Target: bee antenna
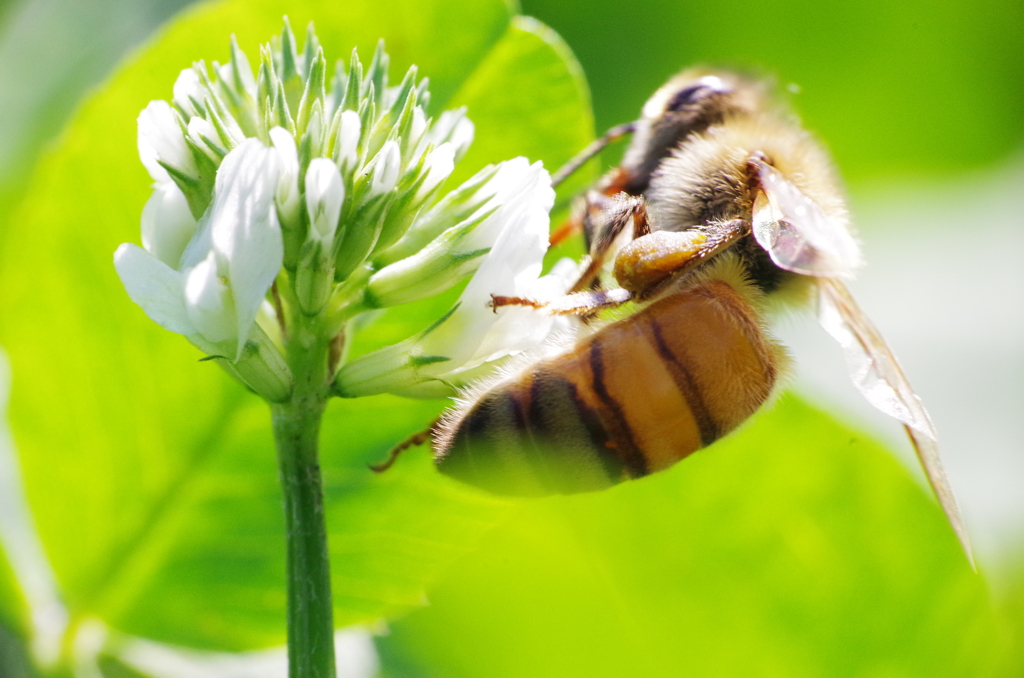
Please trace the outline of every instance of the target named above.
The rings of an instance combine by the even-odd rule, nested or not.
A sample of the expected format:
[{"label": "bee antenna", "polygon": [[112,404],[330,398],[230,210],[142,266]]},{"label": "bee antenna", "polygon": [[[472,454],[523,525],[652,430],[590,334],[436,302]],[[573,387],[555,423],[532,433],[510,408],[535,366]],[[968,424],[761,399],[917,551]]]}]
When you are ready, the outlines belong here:
[{"label": "bee antenna", "polygon": [[637,126],[637,122],[631,122],[613,127],[600,137],[592,142],[573,158],[552,175],[552,186],[556,187],[611,143],[635,131]]}]

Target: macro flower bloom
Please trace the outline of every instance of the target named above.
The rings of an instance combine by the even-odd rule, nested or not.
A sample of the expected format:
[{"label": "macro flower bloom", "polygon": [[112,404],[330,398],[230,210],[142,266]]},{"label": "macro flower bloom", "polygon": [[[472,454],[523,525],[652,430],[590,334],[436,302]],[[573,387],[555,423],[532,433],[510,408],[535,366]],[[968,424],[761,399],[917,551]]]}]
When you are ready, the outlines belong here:
[{"label": "macro flower bloom", "polygon": [[548,174],[540,164],[517,158],[487,167],[457,187],[446,182],[473,139],[474,127],[463,109],[442,112],[435,120],[428,116],[429,92],[413,66],[398,85],[388,85],[389,60],[381,44],[366,69],[354,51],[348,65],[338,62],[330,78],[324,54],[311,27],[302,53],[287,25],[280,38],[262,48],[257,72],[233,40],[227,64],[198,62],[178,75],[170,101],[152,101],[138,118],[138,153],[153,180],[153,192],[142,213],[142,246],[126,243],[115,252],[115,265],[130,298],[161,326],[181,335],[269,401],[282,402],[293,388],[285,341],[296,314],[316,320],[319,340],[336,343],[351,337],[350,319],[366,312],[422,300],[470,279],[453,309],[413,337],[341,365],[340,350],[330,366],[334,394],[349,397],[375,393],[442,394],[508,357],[542,343],[558,323],[533,308],[489,308],[491,294],[540,298],[565,293],[565,275],[540,276],[554,195]]}]

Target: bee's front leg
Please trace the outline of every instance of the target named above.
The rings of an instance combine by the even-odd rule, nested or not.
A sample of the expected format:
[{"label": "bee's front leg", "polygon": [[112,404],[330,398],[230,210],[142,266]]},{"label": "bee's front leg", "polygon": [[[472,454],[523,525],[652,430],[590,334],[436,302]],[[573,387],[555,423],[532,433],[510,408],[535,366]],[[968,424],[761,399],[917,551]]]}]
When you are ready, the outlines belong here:
[{"label": "bee's front leg", "polygon": [[550,301],[540,301],[526,298],[492,295],[491,307],[497,312],[498,308],[509,306],[526,306],[544,311],[550,314],[556,315],[591,316],[600,311],[616,307],[625,304],[633,298],[633,294],[627,290],[620,288],[605,290],[595,290],[569,294]]}]

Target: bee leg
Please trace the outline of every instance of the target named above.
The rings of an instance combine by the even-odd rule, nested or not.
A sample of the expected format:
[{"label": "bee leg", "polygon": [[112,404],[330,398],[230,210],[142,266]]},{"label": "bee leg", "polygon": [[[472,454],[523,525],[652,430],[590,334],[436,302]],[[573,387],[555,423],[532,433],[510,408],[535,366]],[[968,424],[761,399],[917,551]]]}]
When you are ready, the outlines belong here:
[{"label": "bee leg", "polygon": [[615,260],[614,274],[616,279],[623,288],[639,293],[649,291],[670,277],[687,273],[724,251],[750,232],[750,223],[742,219],[734,219],[723,222],[710,222],[705,227],[678,232],[656,231],[638,237],[622,248]]},{"label": "bee leg", "polygon": [[547,301],[541,301],[518,297],[512,297],[497,295],[492,295],[491,305],[496,312],[498,308],[506,306],[525,306],[545,311],[550,314],[559,315],[590,316],[602,310],[613,308],[626,303],[633,298],[633,294],[627,290],[619,288],[605,290],[595,290],[568,294],[555,300]]},{"label": "bee leg", "polygon": [[592,142],[573,158],[552,175],[552,186],[556,187],[574,173],[588,161],[600,152],[609,144],[635,131],[637,123],[632,122],[613,127],[599,138]]},{"label": "bee leg", "polygon": [[[619,194],[610,198],[594,192],[597,197],[592,204],[597,205],[599,210],[590,214],[588,237],[590,244],[590,261],[570,291],[574,293],[589,289],[597,278],[612,246],[627,226],[632,225],[634,239],[650,233],[649,218],[645,201],[642,197]],[[588,200],[593,199],[588,194]]]},{"label": "bee leg", "polygon": [[549,239],[549,246],[553,247],[560,244],[580,232],[584,233],[585,241],[589,250],[593,236],[595,220],[607,206],[612,199],[598,191],[589,190],[581,198],[576,200],[573,209],[573,214],[552,233]]},{"label": "bee leg", "polygon": [[389,469],[395,462],[400,454],[407,449],[424,444],[433,436],[435,430],[441,419],[437,419],[426,429],[416,433],[391,449],[386,460],[376,464],[368,464],[368,468],[376,473],[381,473]]}]

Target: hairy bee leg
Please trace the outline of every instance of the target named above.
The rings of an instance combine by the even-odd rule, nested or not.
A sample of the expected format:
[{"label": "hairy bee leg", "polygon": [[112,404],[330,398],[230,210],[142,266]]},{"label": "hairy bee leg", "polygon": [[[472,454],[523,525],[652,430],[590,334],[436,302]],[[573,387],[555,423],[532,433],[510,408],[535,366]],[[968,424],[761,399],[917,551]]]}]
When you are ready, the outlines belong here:
[{"label": "hairy bee leg", "polygon": [[609,198],[596,194],[600,200],[588,195],[588,200],[593,200],[593,204],[599,206],[599,210],[592,218],[590,225],[590,261],[569,292],[574,293],[583,291],[590,287],[601,271],[608,253],[615,241],[631,223],[634,239],[650,233],[650,223],[645,200],[641,197],[622,194]]},{"label": "hairy bee leg", "polygon": [[400,454],[409,448],[418,446],[427,442],[433,435],[441,419],[436,419],[428,428],[414,434],[401,443],[391,449],[386,460],[377,464],[368,464],[368,468],[376,473],[381,473],[389,469],[395,462]]},{"label": "hairy bee leg", "polygon": [[549,239],[549,246],[553,247],[560,244],[569,238],[581,232],[584,234],[585,242],[588,249],[594,237],[595,222],[601,213],[607,208],[611,201],[610,197],[598,191],[590,190],[576,200],[573,210],[573,214],[552,233]]},{"label": "hairy bee leg", "polygon": [[552,186],[556,187],[574,173],[588,161],[604,149],[609,144],[635,131],[637,125],[635,121],[610,128],[606,133],[591,143],[573,158],[552,175]]},{"label": "hairy bee leg", "polygon": [[633,297],[633,293],[621,288],[615,288],[608,290],[595,290],[568,294],[552,301],[539,301],[526,298],[492,295],[491,307],[495,309],[505,306],[525,306],[545,311],[554,315],[565,315],[588,316],[603,310],[617,307],[630,301]]},{"label": "hairy bee leg", "polygon": [[750,223],[742,219],[734,219],[723,222],[710,222],[702,228],[677,232],[657,231],[638,237],[625,246],[616,257],[614,271],[615,278],[623,288],[637,292],[647,291],[669,278],[684,275],[724,251],[750,232]]}]

